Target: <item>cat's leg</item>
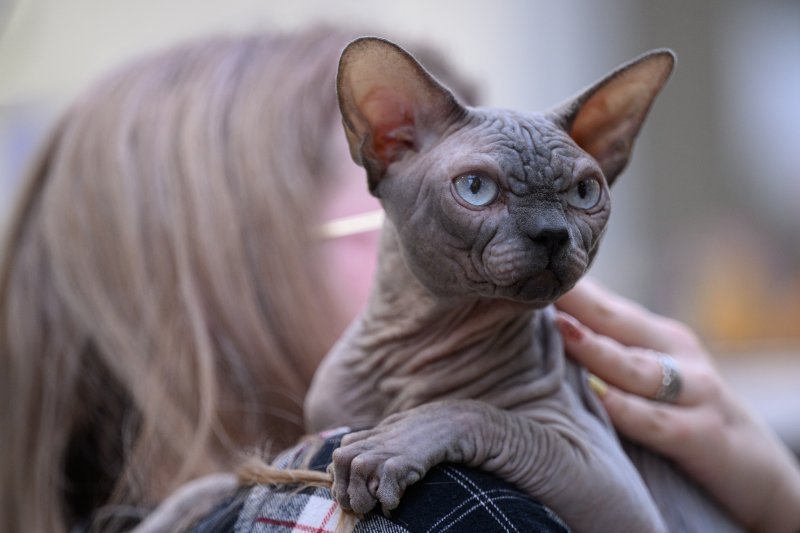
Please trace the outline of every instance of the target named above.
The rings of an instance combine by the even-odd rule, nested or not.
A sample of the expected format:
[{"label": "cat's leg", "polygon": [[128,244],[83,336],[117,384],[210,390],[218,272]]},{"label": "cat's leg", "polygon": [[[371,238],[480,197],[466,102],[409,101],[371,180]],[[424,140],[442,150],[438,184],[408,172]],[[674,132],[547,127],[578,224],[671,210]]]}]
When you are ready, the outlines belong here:
[{"label": "cat's leg", "polygon": [[604,435],[567,419],[560,410],[545,406],[532,417],[498,409],[486,403],[472,400],[449,400],[425,405],[389,417],[373,429],[347,435],[333,455],[334,495],[341,505],[358,513],[366,513],[379,503],[385,512],[396,508],[406,488],[420,479],[435,465],[444,462],[461,463],[493,473],[517,486],[552,509],[573,528],[580,531],[665,531],[661,516],[638,475],[612,439],[601,442]]}]

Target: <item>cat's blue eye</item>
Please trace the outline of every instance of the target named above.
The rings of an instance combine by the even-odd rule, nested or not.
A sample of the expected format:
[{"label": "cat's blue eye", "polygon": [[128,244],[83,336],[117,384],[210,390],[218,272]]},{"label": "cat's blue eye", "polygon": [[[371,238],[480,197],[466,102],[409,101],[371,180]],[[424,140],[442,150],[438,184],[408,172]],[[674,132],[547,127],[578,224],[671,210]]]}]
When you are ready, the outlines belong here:
[{"label": "cat's blue eye", "polygon": [[584,210],[590,210],[598,204],[602,194],[602,188],[600,182],[594,178],[588,178],[580,181],[572,185],[566,194],[566,199],[568,204],[573,207]]},{"label": "cat's blue eye", "polygon": [[480,207],[488,205],[494,201],[497,197],[499,192],[499,187],[496,182],[486,176],[478,174],[466,174],[456,178],[453,183],[456,191],[459,196],[470,205]]}]

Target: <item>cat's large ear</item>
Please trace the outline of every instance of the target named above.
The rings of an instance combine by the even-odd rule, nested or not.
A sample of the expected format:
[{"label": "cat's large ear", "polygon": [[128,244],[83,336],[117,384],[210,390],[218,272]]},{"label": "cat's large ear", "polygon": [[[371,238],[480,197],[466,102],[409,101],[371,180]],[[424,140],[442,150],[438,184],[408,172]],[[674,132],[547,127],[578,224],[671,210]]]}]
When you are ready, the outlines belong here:
[{"label": "cat's large ear", "polygon": [[675,56],[670,50],[653,50],[620,67],[577,96],[555,109],[560,121],[576,143],[598,161],[609,185],[613,182],[628,163],[635,139],[654,100],[667,81],[675,63]]},{"label": "cat's large ear", "polygon": [[377,185],[391,163],[398,160],[410,150],[418,152],[444,132],[448,125],[464,115],[466,111],[453,94],[436,80],[407,52],[395,44],[379,38],[365,37],[351,42],[344,50],[340,59],[337,81],[338,98],[352,159],[367,170],[370,191],[374,193]]}]

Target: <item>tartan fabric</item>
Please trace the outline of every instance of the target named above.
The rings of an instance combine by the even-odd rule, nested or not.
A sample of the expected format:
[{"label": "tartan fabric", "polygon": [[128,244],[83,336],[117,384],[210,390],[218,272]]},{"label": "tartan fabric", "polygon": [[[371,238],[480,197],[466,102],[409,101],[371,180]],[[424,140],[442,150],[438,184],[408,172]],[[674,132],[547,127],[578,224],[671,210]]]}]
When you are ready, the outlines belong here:
[{"label": "tartan fabric", "polygon": [[[314,489],[297,493],[275,490],[261,485],[252,489],[244,505],[234,528],[234,532],[263,533],[267,532],[296,533],[335,533],[337,525],[342,516],[342,511],[336,502],[332,500],[329,491],[321,489]],[[408,533],[407,529],[400,527],[379,515],[375,515],[364,521],[358,522],[355,532]]]},{"label": "tartan fabric", "polygon": [[[531,499],[511,485],[489,474],[457,465],[443,464],[432,469],[423,480],[408,488],[399,507],[388,518],[377,512],[371,512],[356,524],[355,533],[478,532],[532,533],[541,532],[565,532],[570,530],[550,510]],[[295,487],[257,486],[240,491],[231,501],[224,502],[193,529],[194,533],[214,533],[228,531],[239,533],[334,533],[343,513],[327,489],[311,488],[298,491]],[[328,435],[310,463],[312,469],[324,470],[330,462],[332,453],[346,431],[340,430]],[[307,446],[300,445],[281,455],[275,463],[281,468],[300,467],[308,451]]]}]

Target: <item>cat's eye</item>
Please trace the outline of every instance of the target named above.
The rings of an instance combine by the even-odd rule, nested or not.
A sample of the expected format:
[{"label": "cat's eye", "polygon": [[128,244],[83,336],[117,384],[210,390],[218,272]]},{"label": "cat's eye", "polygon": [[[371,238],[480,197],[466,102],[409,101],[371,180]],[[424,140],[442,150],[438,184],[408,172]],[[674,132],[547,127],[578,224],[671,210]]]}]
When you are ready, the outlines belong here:
[{"label": "cat's eye", "polygon": [[484,175],[478,174],[467,174],[457,177],[453,182],[456,193],[466,202],[471,205],[478,207],[486,206],[493,202],[497,197],[499,192],[499,187],[495,181]]},{"label": "cat's eye", "polygon": [[602,195],[602,188],[600,182],[595,178],[587,178],[576,183],[567,191],[566,196],[567,203],[573,207],[584,210],[589,210],[597,205]]}]

